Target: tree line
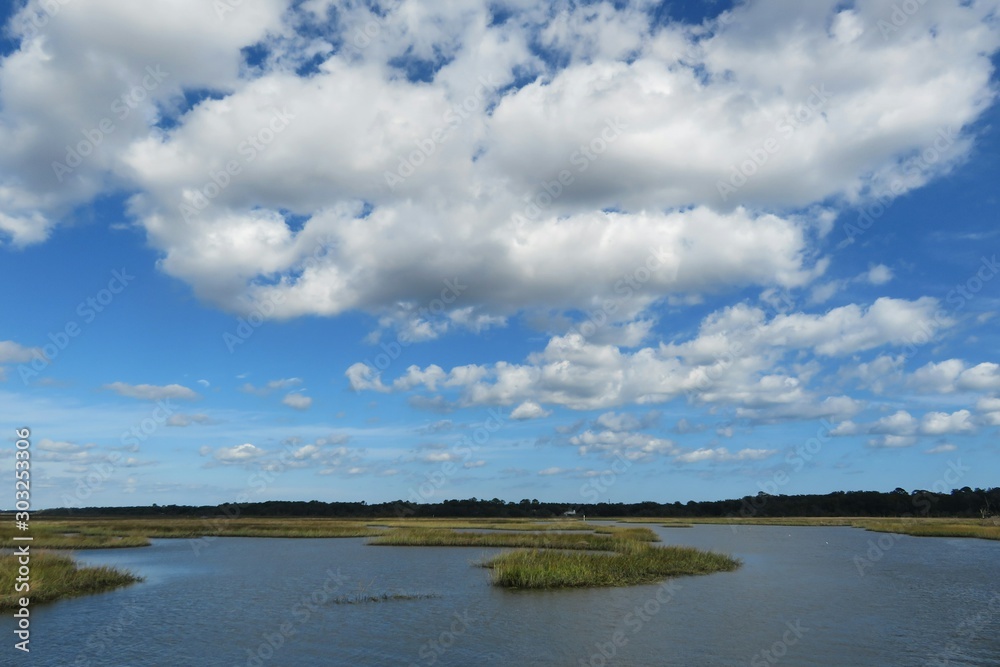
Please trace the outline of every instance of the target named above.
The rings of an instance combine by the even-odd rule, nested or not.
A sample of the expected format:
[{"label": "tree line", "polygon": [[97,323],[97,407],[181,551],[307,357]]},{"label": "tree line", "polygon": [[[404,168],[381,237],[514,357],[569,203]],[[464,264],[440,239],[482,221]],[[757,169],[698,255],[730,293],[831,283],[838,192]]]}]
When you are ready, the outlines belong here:
[{"label": "tree line", "polygon": [[477,518],[553,518],[569,512],[590,517],[660,517],[671,518],[722,517],[739,518],[824,517],[909,517],[914,516],[968,518],[985,518],[1000,516],[1000,487],[984,489],[964,487],[945,493],[923,490],[908,491],[898,488],[890,492],[866,491],[839,491],[826,494],[774,495],[763,492],[742,498],[716,501],[608,503],[541,502],[536,499],[523,499],[518,502],[494,499],[451,499],[436,503],[415,503],[401,500],[370,504],[366,502],[279,501],[275,500],[241,504],[229,503],[218,505],[161,505],[120,507],[57,508],[34,512],[36,516],[119,517],[146,516],[179,517],[203,517],[220,515],[254,517],[321,517],[366,519],[402,517]]}]

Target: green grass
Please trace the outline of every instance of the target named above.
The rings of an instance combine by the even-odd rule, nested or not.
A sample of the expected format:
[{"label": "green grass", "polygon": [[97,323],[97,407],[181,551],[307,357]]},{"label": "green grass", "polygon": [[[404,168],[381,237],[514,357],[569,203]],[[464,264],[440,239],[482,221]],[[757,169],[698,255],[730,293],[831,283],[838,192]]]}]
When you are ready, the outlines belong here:
[{"label": "green grass", "polygon": [[368,542],[373,545],[396,546],[446,546],[511,547],[519,550],[502,554],[483,564],[492,570],[491,578],[494,585],[509,588],[543,588],[620,586],[654,582],[667,577],[708,573],[736,569],[740,562],[727,556],[686,547],[658,547],[650,543],[659,540],[653,531],[645,527],[600,527],[601,533],[493,532],[465,532],[444,528],[410,527],[392,529]]},{"label": "green grass", "polygon": [[78,527],[60,522],[50,522],[42,520],[36,520],[31,523],[30,533],[15,530],[13,522],[0,522],[0,544],[11,544],[14,536],[30,535],[33,539],[32,546],[41,549],[62,549],[66,550],[124,548],[148,546],[150,542],[145,536],[120,532],[104,532]]},{"label": "green grass", "polygon": [[671,546],[663,547],[633,542],[631,547],[616,553],[577,553],[547,550],[521,550],[498,555],[483,565],[491,569],[492,584],[506,588],[539,589],[574,587],[624,586],[656,582],[668,577],[696,575],[735,570],[741,562],[728,556],[687,547]]},{"label": "green grass", "polygon": [[[583,533],[578,534],[556,533],[496,532],[460,532],[455,530],[439,528],[397,528],[384,532],[367,542],[372,545],[385,546],[443,546],[532,548],[613,551],[620,549],[623,543],[635,541],[636,537],[623,537],[605,534]],[[649,531],[654,540],[656,535]]]},{"label": "green grass", "polygon": [[71,558],[65,555],[42,552],[32,552],[30,558],[30,592],[16,592],[15,588],[19,565],[18,556],[0,554],[0,610],[18,607],[20,597],[27,597],[34,604],[83,595],[108,591],[142,581],[141,577],[109,567],[81,567]]},{"label": "green grass", "polygon": [[[780,517],[776,518],[742,517],[708,517],[685,519],[692,524],[758,525],[803,526],[842,526],[859,528],[871,531],[904,534],[921,537],[943,537],[974,538],[1000,540],[1000,519],[964,519],[919,517],[881,518],[857,517]],[[656,523],[673,527],[680,527],[672,519],[640,518],[624,518],[621,522],[634,523]]]},{"label": "green grass", "polygon": [[[78,519],[56,520],[36,519],[32,521],[30,533],[35,547],[54,549],[87,549],[149,546],[149,538],[183,539],[207,536],[231,537],[320,538],[365,537],[381,534],[382,530],[368,526],[365,522],[330,519],[261,519],[214,517],[201,519],[174,518],[138,519]],[[8,543],[15,533],[12,522],[0,523],[0,540]]]}]

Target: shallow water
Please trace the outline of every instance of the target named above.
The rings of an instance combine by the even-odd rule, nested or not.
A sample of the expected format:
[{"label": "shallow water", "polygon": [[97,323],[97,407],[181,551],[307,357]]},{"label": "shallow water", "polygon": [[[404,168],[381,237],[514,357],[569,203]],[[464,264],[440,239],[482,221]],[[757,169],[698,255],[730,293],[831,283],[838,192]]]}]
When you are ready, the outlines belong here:
[{"label": "shallow water", "polygon": [[[364,539],[290,539],[222,538],[207,541],[157,540],[149,548],[77,553],[80,561],[124,567],[147,577],[144,583],[114,592],[32,608],[31,655],[13,651],[13,622],[8,613],[0,621],[7,645],[0,648],[0,664],[79,666],[130,665],[190,666],[427,665],[460,666],[483,665],[647,666],[678,665],[1000,665],[1000,542],[894,536],[838,527],[698,526],[680,529],[654,528],[665,542],[729,552],[745,561],[739,571],[629,588],[534,592],[497,590],[489,585],[487,571],[475,565],[499,549],[365,546]],[[437,596],[362,604],[335,604],[333,599],[362,592]]]}]

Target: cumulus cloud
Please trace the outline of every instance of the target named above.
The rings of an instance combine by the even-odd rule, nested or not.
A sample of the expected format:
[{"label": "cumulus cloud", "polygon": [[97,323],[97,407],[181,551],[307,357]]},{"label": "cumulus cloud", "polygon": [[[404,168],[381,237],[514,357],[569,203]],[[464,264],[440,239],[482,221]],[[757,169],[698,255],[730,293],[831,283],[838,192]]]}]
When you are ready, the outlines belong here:
[{"label": "cumulus cloud", "polygon": [[193,400],[201,398],[199,394],[187,387],[176,384],[161,386],[146,384],[133,385],[122,382],[116,382],[102,386],[104,390],[109,390],[126,397],[147,400],[162,400],[166,399]]},{"label": "cumulus cloud", "polygon": [[713,449],[709,448],[698,449],[678,455],[675,460],[683,463],[750,461],[755,461],[765,459],[776,454],[778,450],[770,449],[743,449],[736,452],[730,452],[727,448],[722,447]]},{"label": "cumulus cloud", "polygon": [[268,451],[249,443],[244,444],[214,449],[206,446],[199,449],[202,456],[212,456],[215,461],[222,464],[244,464],[258,459],[266,455]]},{"label": "cumulus cloud", "polygon": [[[790,370],[771,370],[787,353],[797,351],[811,354],[818,358],[843,356],[892,344],[909,344],[914,331],[936,332],[953,322],[937,315],[938,300],[929,297],[910,301],[882,297],[867,307],[853,305],[836,308],[824,313],[769,313],[762,308],[741,304],[708,314],[693,339],[629,351],[610,344],[598,344],[577,333],[551,337],[543,351],[532,353],[523,365],[500,361],[492,365],[465,365],[447,371],[433,364],[424,369],[411,366],[404,375],[387,385],[372,367],[356,363],[346,373],[353,389],[389,392],[414,389],[459,391],[461,405],[508,405],[525,402],[559,405],[578,410],[601,409],[623,405],[661,403],[685,396],[701,402],[739,406],[740,416],[760,421],[828,417],[846,418],[858,412],[864,403],[846,396],[817,396],[807,385],[816,368],[804,363]],[[608,416],[604,420],[626,423],[630,418]]]},{"label": "cumulus cloud", "polygon": [[[140,11],[124,0],[100,0],[98,8],[63,5],[37,36],[23,26],[38,4],[30,1],[10,25],[21,46],[0,63],[0,137],[8,148],[0,160],[0,233],[17,245],[42,242],[75,206],[92,200],[109,184],[135,192],[129,209],[161,256],[161,270],[187,282],[204,301],[238,312],[269,303],[277,318],[361,310],[387,315],[402,308],[433,337],[453,325],[478,330],[530,308],[589,309],[609,298],[620,300],[626,319],[663,297],[696,295],[750,285],[790,288],[807,284],[826,268],[809,241],[830,231],[831,212],[791,215],[814,204],[858,203],[898,181],[902,193],[922,185],[968,155],[972,141],[963,133],[992,101],[990,56],[1000,43],[987,3],[927,5],[887,40],[875,28],[884,5],[845,7],[833,0],[776,8],[774,2],[746,3],[700,26],[654,23],[647,3],[585,3],[555,11],[518,2],[502,3],[507,20],[495,22],[489,2],[458,4],[407,0],[378,20],[383,27],[362,50],[351,42],[373,14],[364,4],[337,6],[336,22],[327,21],[328,3],[261,2],[227,14],[222,32],[212,3],[184,0],[165,10]],[[52,169],[90,126],[106,117],[116,124],[100,148],[58,183]],[[138,86],[146,91],[120,119],[111,106]],[[437,300],[450,315],[435,320],[415,314]],[[258,44],[262,63],[247,64],[242,50]],[[238,168],[223,187],[212,182],[231,162]],[[921,162],[918,154],[937,140],[938,160]],[[448,280],[466,284],[459,298],[447,301]],[[874,267],[868,281],[884,285],[889,269]],[[182,92],[212,91],[192,106]],[[575,256],[569,265],[549,261],[556,252]],[[765,164],[750,164],[765,146],[772,147]],[[642,336],[641,328],[627,333],[633,346]]]},{"label": "cumulus cloud", "polygon": [[549,416],[551,412],[541,407],[538,403],[531,401],[525,401],[512,410],[510,414],[510,418],[516,420],[528,420],[542,418]]}]

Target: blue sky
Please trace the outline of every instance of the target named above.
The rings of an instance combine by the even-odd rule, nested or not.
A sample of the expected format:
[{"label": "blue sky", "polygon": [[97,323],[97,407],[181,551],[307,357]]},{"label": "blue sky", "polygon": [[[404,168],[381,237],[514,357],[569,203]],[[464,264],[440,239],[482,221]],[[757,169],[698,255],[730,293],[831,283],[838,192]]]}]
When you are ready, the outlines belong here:
[{"label": "blue sky", "polygon": [[12,464],[14,428],[32,428],[35,506],[206,504],[246,499],[433,500],[470,497],[588,502],[708,500],[754,494],[994,486],[1000,422],[998,160],[997,56],[1000,40],[996,1],[928,3],[906,14],[889,2],[573,3],[353,3],[264,1],[251,5],[178,0],[158,9],[105,1],[8,7],[0,68],[0,212],[0,402],[10,445],[0,457]]}]

